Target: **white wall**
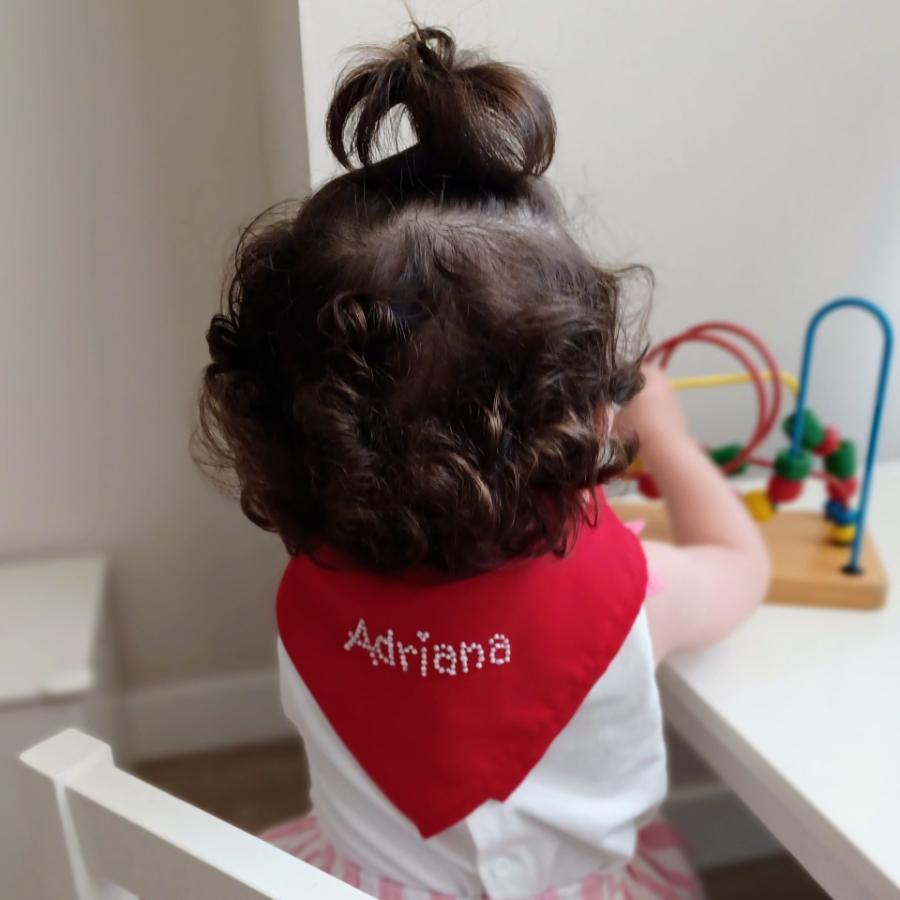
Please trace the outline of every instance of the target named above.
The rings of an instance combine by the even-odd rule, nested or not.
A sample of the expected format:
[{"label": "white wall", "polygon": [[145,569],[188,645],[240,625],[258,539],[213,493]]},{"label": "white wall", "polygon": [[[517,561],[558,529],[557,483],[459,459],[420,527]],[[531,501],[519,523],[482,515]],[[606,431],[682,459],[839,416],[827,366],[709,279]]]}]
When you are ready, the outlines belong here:
[{"label": "white wall", "polygon": [[[450,25],[463,45],[488,47],[495,56],[525,65],[548,86],[559,121],[559,152],[551,171],[582,234],[602,260],[638,260],[651,265],[658,279],[651,325],[656,339],[710,317],[728,318],[752,327],[771,344],[784,368],[797,370],[805,321],[821,303],[845,292],[870,296],[889,310],[900,328],[900,6],[890,0],[794,0],[784,3],[641,0],[562,0],[552,3],[517,0],[416,0],[410,5],[421,23]],[[301,0],[301,29],[312,175],[316,181],[332,170],[320,124],[346,46],[396,37],[404,27],[405,11],[397,0],[343,0],[340,16],[319,0]],[[865,437],[879,337],[868,321],[845,313],[824,332],[811,397],[814,408],[850,435]],[[739,439],[749,431],[753,409],[749,388],[691,396],[689,405],[699,433],[709,441]],[[900,455],[900,363],[895,366],[883,455]],[[710,351],[685,357],[684,370],[723,371],[734,365]]]},{"label": "white wall", "polygon": [[87,548],[108,551],[112,562],[112,588],[127,678],[139,686],[206,673],[270,666],[273,654],[273,594],[284,556],[278,540],[257,531],[196,472],[187,452],[193,405],[205,354],[204,331],[217,302],[226,253],[240,224],[277,198],[304,193],[307,181],[295,3],[290,0],[157,0],[153,2],[8,0],[0,5],[0,272],[0,418],[0,556],[38,555]]}]

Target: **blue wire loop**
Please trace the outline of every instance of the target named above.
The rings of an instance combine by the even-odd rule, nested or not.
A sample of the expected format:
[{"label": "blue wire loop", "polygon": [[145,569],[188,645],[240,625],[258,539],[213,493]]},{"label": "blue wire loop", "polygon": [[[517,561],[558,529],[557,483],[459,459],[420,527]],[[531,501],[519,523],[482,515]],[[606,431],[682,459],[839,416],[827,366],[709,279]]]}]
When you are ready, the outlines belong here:
[{"label": "blue wire loop", "polygon": [[893,349],[893,328],[890,320],[884,311],[873,302],[862,298],[846,297],[834,300],[822,307],[811,320],[806,330],[800,377],[800,387],[797,397],[790,452],[794,457],[803,454],[802,443],[804,414],[807,402],[810,372],[816,335],[819,325],[831,313],[842,308],[855,308],[863,310],[873,316],[881,326],[883,337],[881,360],[874,406],[869,433],[868,445],[862,475],[856,518],[856,529],[849,562],[843,570],[849,574],[861,574],[860,559],[870,496],[872,475],[884,410],[888,379]]}]

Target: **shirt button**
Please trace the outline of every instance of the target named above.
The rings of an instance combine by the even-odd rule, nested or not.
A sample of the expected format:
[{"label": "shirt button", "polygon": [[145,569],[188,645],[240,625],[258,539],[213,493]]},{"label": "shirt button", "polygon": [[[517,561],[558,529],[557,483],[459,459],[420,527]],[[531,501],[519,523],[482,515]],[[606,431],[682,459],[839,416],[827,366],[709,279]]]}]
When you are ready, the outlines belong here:
[{"label": "shirt button", "polygon": [[492,875],[498,879],[505,879],[510,877],[515,871],[517,867],[515,861],[507,857],[500,857],[491,863],[490,870]]}]

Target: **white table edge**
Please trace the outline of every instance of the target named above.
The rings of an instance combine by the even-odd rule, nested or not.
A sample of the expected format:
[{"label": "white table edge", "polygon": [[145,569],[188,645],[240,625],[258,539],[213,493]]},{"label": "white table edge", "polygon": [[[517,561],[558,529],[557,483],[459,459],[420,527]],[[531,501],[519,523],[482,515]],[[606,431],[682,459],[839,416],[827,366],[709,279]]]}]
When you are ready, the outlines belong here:
[{"label": "white table edge", "polygon": [[709,765],[783,845],[835,900],[898,900],[900,891],[879,868],[750,746],[685,682],[674,668],[662,663],[658,676],[666,718],[673,728]]}]

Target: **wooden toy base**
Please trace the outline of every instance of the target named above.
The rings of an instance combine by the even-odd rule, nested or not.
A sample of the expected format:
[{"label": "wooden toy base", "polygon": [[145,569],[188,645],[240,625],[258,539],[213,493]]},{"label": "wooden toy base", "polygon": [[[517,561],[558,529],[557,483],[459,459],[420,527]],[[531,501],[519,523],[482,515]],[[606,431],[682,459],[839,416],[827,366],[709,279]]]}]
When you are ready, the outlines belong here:
[{"label": "wooden toy base", "polygon": [[[772,581],[766,600],[770,603],[861,609],[876,609],[884,604],[887,591],[887,578],[875,547],[868,533],[864,538],[861,559],[862,574],[849,575],[842,571],[849,558],[849,547],[835,546],[828,541],[829,524],[820,513],[787,509],[759,526],[766,540],[772,562]],[[667,513],[663,505],[658,503],[612,502],[615,512],[624,520],[643,520],[647,525],[641,536],[667,542],[671,537]]]}]

